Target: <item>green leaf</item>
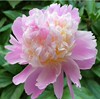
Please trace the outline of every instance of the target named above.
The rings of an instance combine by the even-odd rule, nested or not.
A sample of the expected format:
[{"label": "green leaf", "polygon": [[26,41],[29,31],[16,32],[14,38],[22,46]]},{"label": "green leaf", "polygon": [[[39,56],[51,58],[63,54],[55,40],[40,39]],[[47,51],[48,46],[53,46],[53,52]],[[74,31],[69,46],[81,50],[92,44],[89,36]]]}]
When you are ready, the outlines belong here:
[{"label": "green leaf", "polygon": [[11,7],[14,8],[19,4],[22,0],[13,1],[9,0],[7,0]]},{"label": "green leaf", "polygon": [[82,17],[84,13],[84,5],[79,11],[79,15]]},{"label": "green leaf", "polygon": [[66,2],[65,0],[59,0],[59,3],[63,5],[67,3]]},{"label": "green leaf", "polygon": [[76,0],[68,0],[69,4],[70,4],[74,6],[75,6],[76,2]]},{"label": "green leaf", "polygon": [[31,5],[27,5],[22,8],[24,10],[29,10],[33,9],[33,6]]},{"label": "green leaf", "polygon": [[98,10],[96,14],[96,20],[99,20],[100,18],[100,10]]},{"label": "green leaf", "polygon": [[0,32],[3,32],[11,28],[12,24],[7,24],[7,25],[2,27],[1,29],[0,27]]},{"label": "green leaf", "polygon": [[[94,95],[86,88],[84,87],[78,88],[74,86],[73,90],[74,89],[75,96],[76,95],[82,99],[95,99]],[[76,97],[76,99],[77,99],[77,98]]]},{"label": "green leaf", "polygon": [[98,66],[94,66],[92,69],[93,72],[99,77],[100,77],[100,65]]},{"label": "green leaf", "polygon": [[0,99],[8,99],[9,96],[10,98],[15,90],[16,86],[12,85],[13,86],[8,86],[8,87],[4,89],[1,95]]},{"label": "green leaf", "polygon": [[8,99],[9,96],[10,98],[11,99],[20,99],[21,96],[24,90],[23,85],[17,85],[19,86],[12,85],[10,86],[9,86],[3,90],[2,95],[1,93],[1,98],[0,99]]},{"label": "green leaf", "polygon": [[86,5],[86,9],[88,14],[89,15],[93,13],[94,13],[95,9],[95,0],[85,0]]},{"label": "green leaf", "polygon": [[[75,99],[95,99],[94,95],[86,88],[84,87],[78,88],[75,86],[73,86],[74,93],[75,97]],[[67,86],[64,90],[63,96],[62,99],[72,99],[71,94],[70,96],[69,88]]]},{"label": "green leaf", "polygon": [[6,18],[5,17],[1,19],[0,22],[0,29],[6,21]]},{"label": "green leaf", "polygon": [[12,78],[9,74],[4,71],[1,71],[0,69],[0,88],[5,87],[11,84],[12,82]]},{"label": "green leaf", "polygon": [[95,76],[91,70],[84,70],[86,71],[81,71],[82,76],[84,76],[86,78],[93,78]]},{"label": "green leaf", "polygon": [[27,99],[31,99],[30,95],[29,97],[28,95]]},{"label": "green leaf", "polygon": [[92,31],[96,34],[94,35],[100,36],[100,26],[99,28],[100,24],[100,19],[98,20],[95,21],[97,22],[92,22],[91,30],[92,28]]},{"label": "green leaf", "polygon": [[0,51],[0,64],[2,67],[2,65],[6,63],[4,62],[6,62],[4,58],[4,54]]},{"label": "green leaf", "polygon": [[16,74],[17,74],[23,70],[22,66],[18,65],[20,64],[11,65],[6,62],[3,66],[2,64],[2,67],[6,68],[4,69],[11,73],[15,75]]},{"label": "green leaf", "polygon": [[98,50],[96,58],[99,63],[100,61],[100,36],[97,40],[97,50]]},{"label": "green leaf", "polygon": [[40,99],[56,99],[56,98],[53,92],[52,91],[48,91],[46,90],[37,98]]},{"label": "green leaf", "polygon": [[85,22],[81,22],[79,25],[78,29],[81,30],[87,30],[87,24]]},{"label": "green leaf", "polygon": [[6,16],[12,20],[14,20],[18,17],[22,15],[20,12],[16,11],[13,11],[9,10],[7,11],[3,11],[3,12]]},{"label": "green leaf", "polygon": [[[9,29],[1,33],[0,34],[0,45],[5,45],[8,41],[10,36],[11,30],[12,29]],[[11,26],[11,25],[10,24],[10,26]]]},{"label": "green leaf", "polygon": [[20,97],[22,94],[24,90],[23,85],[23,84],[19,85],[18,85],[13,93],[10,98],[11,99],[20,99]]},{"label": "green leaf", "polygon": [[96,8],[100,9],[100,2],[96,2]]},{"label": "green leaf", "polygon": [[[62,99],[72,99],[68,88],[67,86],[64,90]],[[76,98],[79,99],[81,98]]]},{"label": "green leaf", "polygon": [[87,85],[89,89],[96,98],[97,99],[99,99],[100,97],[100,86],[96,81],[89,79],[87,80],[86,81]]}]

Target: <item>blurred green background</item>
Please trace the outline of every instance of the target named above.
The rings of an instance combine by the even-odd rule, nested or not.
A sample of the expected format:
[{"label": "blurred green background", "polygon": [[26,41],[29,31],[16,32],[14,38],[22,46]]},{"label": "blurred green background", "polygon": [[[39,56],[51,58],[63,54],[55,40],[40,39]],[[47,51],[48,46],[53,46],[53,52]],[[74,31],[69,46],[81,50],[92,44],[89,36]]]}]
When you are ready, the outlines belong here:
[{"label": "blurred green background", "polygon": [[[73,86],[74,90],[76,99],[100,99],[100,4],[99,0],[58,0],[41,0],[43,1],[35,0],[28,1],[22,0],[7,0],[3,1],[0,1],[0,99],[30,99],[30,96],[27,96],[24,91],[23,86],[23,84],[16,86],[12,83],[12,77],[17,74],[22,70],[23,70],[23,66],[18,65],[20,64],[11,65],[7,63],[4,59],[4,57],[8,51],[3,47],[8,44],[9,44],[9,42],[10,34],[12,33],[11,28],[13,22],[16,18],[17,17],[23,15],[21,14],[25,14],[28,15],[28,11],[33,8],[45,9],[48,6],[53,3],[59,3],[62,5],[67,4],[65,5],[72,4],[74,8],[75,7],[79,8],[80,18],[81,16],[81,21],[79,27],[80,30],[85,30],[92,31],[94,34],[97,40],[97,45],[98,52],[95,65],[93,66],[91,70],[81,71],[81,73],[83,77],[81,81],[82,88],[80,89],[76,88],[74,84]],[[51,85],[49,85],[43,93],[38,99],[56,99],[55,94],[54,96],[53,86]],[[64,81],[64,93],[62,99],[71,99],[70,93],[69,92],[68,87],[66,83],[66,78]]]}]

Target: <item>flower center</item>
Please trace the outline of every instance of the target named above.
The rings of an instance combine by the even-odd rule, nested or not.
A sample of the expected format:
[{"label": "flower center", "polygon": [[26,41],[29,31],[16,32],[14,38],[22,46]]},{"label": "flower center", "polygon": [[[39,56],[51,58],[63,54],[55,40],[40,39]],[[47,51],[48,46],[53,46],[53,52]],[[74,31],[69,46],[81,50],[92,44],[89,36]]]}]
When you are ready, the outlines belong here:
[{"label": "flower center", "polygon": [[24,41],[23,46],[23,50],[25,54],[25,57],[26,59],[29,63],[34,65],[35,64],[41,66],[45,66],[53,64],[57,64],[62,62],[66,60],[67,57],[71,55],[71,51],[73,47],[73,43],[74,45],[73,41],[72,43],[73,35],[68,33],[68,28],[69,28],[65,19],[63,18],[61,18],[57,16],[59,18],[55,18],[57,19],[51,17],[51,20],[49,20],[49,17],[45,24],[45,26],[40,26],[42,27],[36,26],[38,27],[37,29],[31,28],[29,26],[25,32],[23,36],[24,36],[23,43]]}]

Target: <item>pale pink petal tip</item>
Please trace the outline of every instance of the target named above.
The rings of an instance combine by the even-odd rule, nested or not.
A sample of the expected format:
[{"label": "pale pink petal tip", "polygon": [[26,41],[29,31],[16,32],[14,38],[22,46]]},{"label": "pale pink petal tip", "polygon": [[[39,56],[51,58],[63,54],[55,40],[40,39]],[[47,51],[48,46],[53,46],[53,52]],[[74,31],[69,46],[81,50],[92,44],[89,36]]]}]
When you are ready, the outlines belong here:
[{"label": "pale pink petal tip", "polygon": [[28,77],[32,72],[33,71],[32,66],[28,65],[30,66],[28,66],[20,73],[13,77],[13,82],[16,86],[17,85],[21,83],[24,83]]}]

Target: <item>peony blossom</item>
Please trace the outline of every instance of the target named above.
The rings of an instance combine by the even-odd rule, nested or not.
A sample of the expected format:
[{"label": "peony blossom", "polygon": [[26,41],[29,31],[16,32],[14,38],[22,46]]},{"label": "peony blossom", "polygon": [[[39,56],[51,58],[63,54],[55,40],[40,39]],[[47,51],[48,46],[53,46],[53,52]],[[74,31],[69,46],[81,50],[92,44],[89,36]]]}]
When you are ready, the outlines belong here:
[{"label": "peony blossom", "polygon": [[64,73],[65,73],[67,80],[68,85],[72,98],[73,99],[75,99],[74,94],[71,83],[74,83],[77,87],[81,87],[80,82],[81,77],[80,70],[90,69],[95,62],[97,52],[96,47],[96,42],[95,38],[91,32],[78,30],[78,26],[80,21],[79,13],[77,8],[72,8],[72,5],[65,5],[61,7],[59,4],[51,4],[46,10],[42,9],[42,10],[35,8],[29,11],[29,16],[22,15],[22,17],[18,17],[14,22],[12,26],[12,29],[14,36],[12,34],[10,40],[11,45],[6,46],[7,49],[10,50],[5,57],[6,60],[11,64],[19,63],[19,64],[23,65],[27,65],[23,71],[17,75],[13,77],[13,82],[16,86],[17,85],[21,83],[24,83],[24,88],[27,95],[31,95],[31,99],[36,99],[46,88],[49,84],[53,84],[55,94],[57,98],[58,99],[62,99],[64,84],[63,80],[64,78]]}]

